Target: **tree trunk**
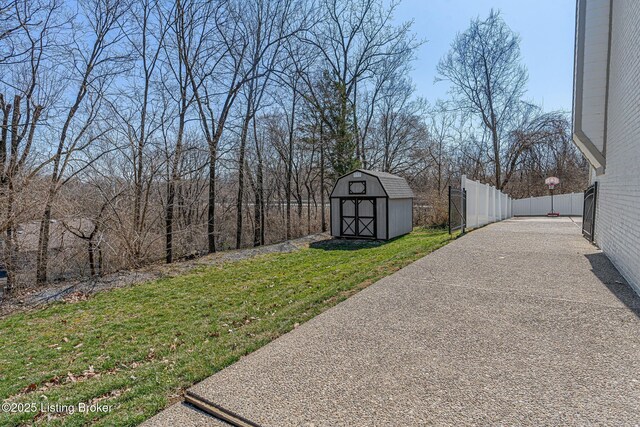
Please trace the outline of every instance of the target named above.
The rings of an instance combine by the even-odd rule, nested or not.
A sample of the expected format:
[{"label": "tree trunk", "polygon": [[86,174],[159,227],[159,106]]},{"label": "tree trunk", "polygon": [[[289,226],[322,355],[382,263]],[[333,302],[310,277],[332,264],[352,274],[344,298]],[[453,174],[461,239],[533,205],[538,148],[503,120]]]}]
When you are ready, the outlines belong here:
[{"label": "tree trunk", "polygon": [[264,219],[265,215],[264,210],[265,206],[264,201],[263,164],[262,155],[257,133],[256,122],[254,118],[253,123],[253,130],[256,152],[257,161],[255,201],[254,212],[255,225],[254,232],[254,246],[256,247],[264,244]]},{"label": "tree trunk", "polygon": [[265,207],[263,168],[262,158],[260,156],[258,164],[258,172],[257,183],[260,202],[260,244],[263,245],[265,244],[265,220],[266,216]]},{"label": "tree trunk", "polygon": [[321,122],[320,129],[320,183],[321,205],[321,228],[322,232],[326,232],[327,228],[325,206],[325,195],[324,191],[325,185],[325,167],[324,150],[323,127]]},{"label": "tree trunk", "polygon": [[101,277],[103,273],[103,255],[101,245],[99,245],[97,246],[98,252],[98,273]]},{"label": "tree trunk", "polygon": [[494,126],[491,131],[492,135],[494,153],[495,161],[494,163],[495,167],[495,175],[496,189],[500,190],[502,189],[501,174],[500,146],[499,141],[497,130]]},{"label": "tree trunk", "polygon": [[38,284],[42,284],[46,283],[47,279],[48,253],[48,247],[50,236],[50,226],[52,206],[51,205],[56,192],[50,189],[48,198],[45,207],[40,227],[36,271],[36,280]]},{"label": "tree trunk", "polygon": [[175,192],[174,176],[171,176],[167,185],[167,206],[166,210],[165,233],[166,242],[165,249],[165,260],[167,264],[171,264],[173,261],[173,227]]},{"label": "tree trunk", "polygon": [[294,87],[293,99],[289,127],[288,152],[287,164],[286,181],[286,240],[290,240],[291,236],[291,207],[292,187],[293,165],[294,130],[295,128],[294,124],[295,118],[296,101],[295,86]]},{"label": "tree trunk", "polygon": [[180,169],[181,154],[185,124],[185,120],[187,107],[186,92],[186,85],[181,87],[181,97],[179,117],[179,123],[175,151],[171,167],[170,174],[167,185],[167,202],[165,224],[165,238],[166,244],[165,248],[166,262],[168,264],[172,263],[174,258],[173,242],[176,186],[180,176],[179,167]]},{"label": "tree trunk", "polygon": [[238,191],[236,203],[237,218],[236,225],[236,248],[239,249],[242,243],[243,219],[243,206],[245,179],[245,168],[244,166],[245,162],[246,140],[247,140],[249,123],[251,119],[251,113],[252,95],[250,94],[248,99],[246,112],[241,131],[239,151],[238,166]]},{"label": "tree trunk", "polygon": [[254,225],[253,242],[253,246],[256,247],[260,246],[260,233],[261,223],[260,200],[260,193],[256,182],[256,187],[254,191]]},{"label": "tree trunk", "polygon": [[95,277],[96,275],[95,255],[94,252],[95,251],[93,239],[92,241],[91,237],[88,241],[88,255],[89,259],[90,273],[91,277]]},{"label": "tree trunk", "polygon": [[146,113],[146,106],[148,94],[148,87],[145,87],[143,99],[143,105],[141,113],[141,126],[139,138],[137,142],[135,157],[136,163],[135,162],[134,205],[134,219],[133,223],[135,243],[134,244],[134,255],[137,264],[141,258],[142,246],[142,234],[143,222],[141,217],[143,185],[143,162]]},{"label": "tree trunk", "polygon": [[3,296],[10,295],[16,284],[14,259],[15,255],[14,238],[13,210],[13,187],[10,181],[7,190],[7,218],[6,241],[5,246],[6,252],[5,265],[5,269],[7,276]]},{"label": "tree trunk", "polygon": [[208,202],[208,215],[207,226],[208,248],[208,253],[216,253],[215,216],[216,192],[215,188],[216,168],[216,160],[217,152],[216,148],[210,145],[209,162],[209,179]]},{"label": "tree trunk", "polygon": [[307,193],[307,235],[311,235],[311,190],[310,186],[308,182],[306,182],[305,185]]},{"label": "tree trunk", "polygon": [[299,182],[299,178],[296,182],[296,196],[297,210],[298,224],[301,224],[302,220],[303,206],[303,197]]}]

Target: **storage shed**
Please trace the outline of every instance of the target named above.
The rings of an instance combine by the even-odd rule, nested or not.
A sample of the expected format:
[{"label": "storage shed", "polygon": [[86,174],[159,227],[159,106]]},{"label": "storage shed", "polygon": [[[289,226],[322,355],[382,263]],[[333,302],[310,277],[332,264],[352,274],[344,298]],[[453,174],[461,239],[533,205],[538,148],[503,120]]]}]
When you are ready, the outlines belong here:
[{"label": "storage shed", "polygon": [[331,218],[331,233],[333,237],[348,238],[358,238],[387,240],[411,232],[413,225],[413,193],[404,178],[389,173],[358,169],[337,179],[330,196]]}]

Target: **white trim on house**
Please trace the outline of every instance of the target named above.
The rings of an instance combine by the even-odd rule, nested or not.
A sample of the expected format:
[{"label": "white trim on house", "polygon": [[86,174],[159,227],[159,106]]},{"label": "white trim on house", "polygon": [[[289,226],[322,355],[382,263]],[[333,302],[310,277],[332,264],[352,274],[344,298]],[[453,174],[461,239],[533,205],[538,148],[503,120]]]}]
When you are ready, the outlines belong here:
[{"label": "white trim on house", "polygon": [[612,0],[577,0],[574,75],[573,130],[573,139],[576,145],[590,162],[598,175],[604,173],[606,165],[606,155],[609,73],[611,33],[611,16]]}]

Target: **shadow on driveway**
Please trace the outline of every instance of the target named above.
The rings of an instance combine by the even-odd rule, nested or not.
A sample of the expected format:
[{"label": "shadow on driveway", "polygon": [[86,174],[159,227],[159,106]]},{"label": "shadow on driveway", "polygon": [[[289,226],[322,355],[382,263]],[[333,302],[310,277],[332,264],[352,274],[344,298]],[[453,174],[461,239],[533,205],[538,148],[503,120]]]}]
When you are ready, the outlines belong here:
[{"label": "shadow on driveway", "polygon": [[604,253],[585,254],[591,265],[591,270],[596,277],[623,303],[640,318],[640,298],[622,276]]}]

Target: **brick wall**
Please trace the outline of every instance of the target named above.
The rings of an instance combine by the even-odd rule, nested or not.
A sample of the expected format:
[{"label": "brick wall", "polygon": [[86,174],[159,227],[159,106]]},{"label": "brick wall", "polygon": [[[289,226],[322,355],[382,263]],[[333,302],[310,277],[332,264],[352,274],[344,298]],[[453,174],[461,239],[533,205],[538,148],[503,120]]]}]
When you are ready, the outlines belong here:
[{"label": "brick wall", "polygon": [[595,236],[596,242],[636,290],[640,293],[640,0],[617,0],[613,2],[612,29],[606,152],[606,169],[604,174],[595,178],[599,182],[596,219]]}]

